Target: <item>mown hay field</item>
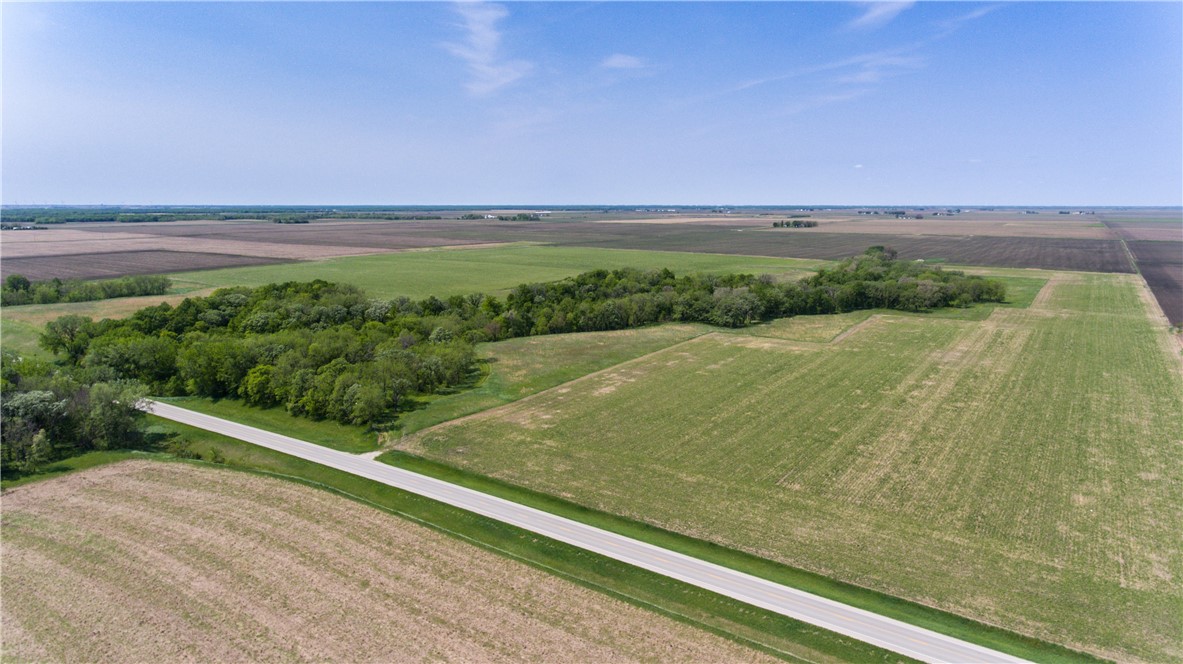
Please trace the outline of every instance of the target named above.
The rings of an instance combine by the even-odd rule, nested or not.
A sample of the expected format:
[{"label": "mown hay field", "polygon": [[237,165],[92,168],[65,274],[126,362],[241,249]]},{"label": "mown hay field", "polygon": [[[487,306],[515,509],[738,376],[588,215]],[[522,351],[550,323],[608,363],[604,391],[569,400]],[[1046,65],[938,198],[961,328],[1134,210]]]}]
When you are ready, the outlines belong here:
[{"label": "mown hay field", "polygon": [[1029,308],[998,308],[982,321],[880,315],[834,344],[712,333],[485,413],[402,439],[404,450],[551,494],[1055,642],[1123,661],[1183,661],[1183,554],[1178,545],[1183,514],[1183,381],[1178,352],[1162,323],[1151,319],[1143,283],[1135,275],[1055,274]]},{"label": "mown hay field", "polygon": [[770,658],[709,633],[628,604],[330,492],[272,478],[190,464],[126,461],[15,488],[5,493],[2,508],[4,598],[0,639],[6,661],[643,661],[764,661]]},{"label": "mown hay field", "polygon": [[679,274],[695,272],[716,273],[742,272],[758,274],[769,273],[786,277],[807,275],[821,261],[706,254],[517,245],[487,248],[459,249],[384,254],[281,265],[169,274],[178,285],[194,287],[255,286],[277,282],[319,279],[357,285],[373,297],[390,298],[401,296],[421,298],[433,295],[440,297],[473,293],[499,294],[524,283],[554,281],[589,270],[622,268],[655,269],[667,267]]},{"label": "mown hay field", "polygon": [[509,403],[538,392],[709,332],[714,328],[695,324],[668,324],[638,329],[525,337],[478,345],[477,351],[485,363],[485,374],[477,386],[454,393],[424,398],[415,409],[401,414],[398,421],[398,434],[412,433],[427,427]]}]

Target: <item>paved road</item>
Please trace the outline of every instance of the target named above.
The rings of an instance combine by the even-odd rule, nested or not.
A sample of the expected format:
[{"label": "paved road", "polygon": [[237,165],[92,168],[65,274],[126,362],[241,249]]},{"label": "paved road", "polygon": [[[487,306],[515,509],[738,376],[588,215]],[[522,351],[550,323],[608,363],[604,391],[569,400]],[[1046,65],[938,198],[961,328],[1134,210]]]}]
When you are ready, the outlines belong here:
[{"label": "paved road", "polygon": [[148,402],[146,409],[155,415],[218,433],[402,489],[479,514],[757,606],[927,662],[1020,662],[1024,660],[811,594],[496,497],[354,455],[159,402]]}]

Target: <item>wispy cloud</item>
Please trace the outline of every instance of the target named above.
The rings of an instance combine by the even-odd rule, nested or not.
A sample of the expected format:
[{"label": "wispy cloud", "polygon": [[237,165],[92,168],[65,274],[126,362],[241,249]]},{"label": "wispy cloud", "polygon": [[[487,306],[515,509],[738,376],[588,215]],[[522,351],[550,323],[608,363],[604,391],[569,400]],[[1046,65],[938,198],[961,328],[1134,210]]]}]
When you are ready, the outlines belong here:
[{"label": "wispy cloud", "polygon": [[987,5],[975,9],[969,12],[943,21],[937,24],[944,32],[940,35],[944,36],[958,29],[968,23],[983,17],[1000,8],[1000,5]]},{"label": "wispy cloud", "polygon": [[918,69],[924,66],[925,62],[921,56],[906,55],[910,48],[862,54],[798,69],[781,74],[742,82],[727,90],[727,94],[734,93],[769,84],[831,72],[838,74],[830,82],[840,83],[872,84],[906,71]]},{"label": "wispy cloud", "polygon": [[462,26],[467,33],[463,42],[442,44],[449,52],[467,64],[471,77],[466,87],[471,94],[481,96],[490,94],[526,76],[533,68],[533,64],[523,60],[504,60],[500,52],[501,33],[497,24],[510,13],[503,5],[480,2],[461,2],[454,5],[455,12],[464,20]]},{"label": "wispy cloud", "polygon": [[864,2],[858,3],[865,8],[863,14],[846,25],[847,29],[866,30],[874,29],[884,26],[901,13],[914,5],[915,1],[905,1],[901,2],[883,0],[871,2]]},{"label": "wispy cloud", "polygon": [[915,56],[884,54],[873,54],[851,65],[858,66],[858,70],[836,78],[834,82],[849,84],[876,84],[885,79],[922,68],[924,64],[923,58]]},{"label": "wispy cloud", "polygon": [[634,69],[642,69],[647,67],[647,63],[641,58],[624,54],[617,53],[607,57],[600,63],[600,67],[608,69],[621,69],[625,70]]}]

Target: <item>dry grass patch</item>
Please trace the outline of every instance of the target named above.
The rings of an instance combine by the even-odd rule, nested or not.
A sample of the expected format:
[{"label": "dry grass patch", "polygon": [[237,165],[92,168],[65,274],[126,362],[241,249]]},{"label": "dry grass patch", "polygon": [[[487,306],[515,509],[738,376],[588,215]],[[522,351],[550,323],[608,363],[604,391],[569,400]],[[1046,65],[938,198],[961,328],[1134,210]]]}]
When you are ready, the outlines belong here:
[{"label": "dry grass patch", "polygon": [[275,479],[185,464],[132,460],[10,490],[3,498],[3,647],[6,660],[27,661],[646,661],[746,661],[766,658],[723,639],[623,603],[333,494]]}]

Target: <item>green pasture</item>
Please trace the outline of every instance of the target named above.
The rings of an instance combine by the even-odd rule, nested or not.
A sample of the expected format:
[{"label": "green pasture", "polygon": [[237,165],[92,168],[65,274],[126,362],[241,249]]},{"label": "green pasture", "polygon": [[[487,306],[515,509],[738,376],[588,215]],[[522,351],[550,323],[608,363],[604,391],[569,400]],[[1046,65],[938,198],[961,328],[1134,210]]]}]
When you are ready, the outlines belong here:
[{"label": "green pasture", "polygon": [[709,326],[688,324],[670,324],[660,326],[628,330],[526,337],[479,345],[478,351],[484,359],[485,375],[475,387],[450,394],[420,399],[417,408],[400,415],[398,427],[403,434],[408,434],[437,424],[508,403],[588,374],[687,340],[712,330]]},{"label": "green pasture", "polygon": [[997,307],[984,321],[883,314],[835,344],[820,344],[738,334],[708,334],[479,415],[403,438],[399,449],[455,467],[632,519],[1112,659],[1152,661],[1183,661],[1183,561],[1176,524],[1183,523],[1183,377],[1165,332],[1149,321],[1136,276],[1066,273],[1051,281],[1048,296],[1028,307]]},{"label": "green pasture", "polygon": [[595,269],[658,269],[667,267],[677,274],[699,272],[717,274],[735,272],[789,276],[804,276],[823,261],[691,253],[561,247],[522,244],[489,248],[430,250],[383,254],[283,264],[168,274],[178,286],[191,288],[264,285],[270,283],[319,279],[357,285],[373,297],[392,298],[400,295],[415,298],[475,293],[501,294],[523,283],[554,281]]}]

